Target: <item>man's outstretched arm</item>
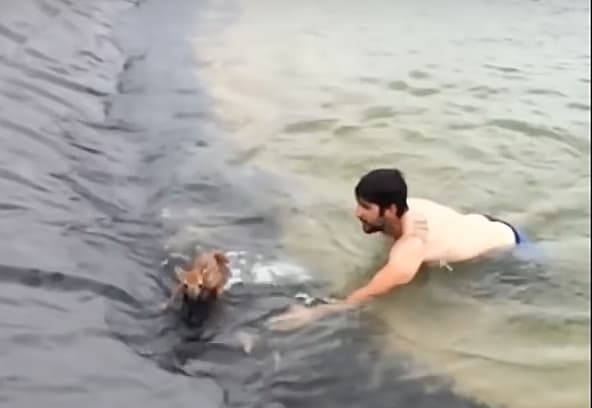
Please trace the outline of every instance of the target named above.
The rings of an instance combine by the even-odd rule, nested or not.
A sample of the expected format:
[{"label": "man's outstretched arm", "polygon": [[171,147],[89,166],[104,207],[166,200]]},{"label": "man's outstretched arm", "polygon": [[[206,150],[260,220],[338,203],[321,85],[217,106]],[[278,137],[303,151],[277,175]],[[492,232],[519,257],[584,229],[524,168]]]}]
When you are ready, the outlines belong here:
[{"label": "man's outstretched arm", "polygon": [[351,304],[363,303],[376,297],[386,294],[396,287],[409,283],[415,276],[419,270],[424,259],[424,243],[417,237],[412,236],[401,238],[395,245],[390,252],[388,261],[373,277],[368,284],[350,294],[344,302]]},{"label": "man's outstretched arm", "polygon": [[374,298],[389,292],[396,287],[410,282],[417,273],[424,259],[424,244],[418,237],[404,237],[398,241],[391,250],[387,264],[377,272],[368,284],[349,295],[344,301],[307,308],[302,306],[294,308],[290,311],[270,319],[271,326],[280,329],[293,329],[301,326],[312,320],[320,318],[331,313],[345,310],[369,301]]},{"label": "man's outstretched arm", "polygon": [[342,310],[349,308],[353,306],[365,303],[375,298],[385,294],[397,287],[409,283],[415,276],[419,270],[424,259],[424,244],[420,238],[413,236],[401,238],[391,250],[388,261],[373,277],[366,285],[354,291],[343,301],[332,304],[316,306],[318,313],[322,315],[326,312]]}]

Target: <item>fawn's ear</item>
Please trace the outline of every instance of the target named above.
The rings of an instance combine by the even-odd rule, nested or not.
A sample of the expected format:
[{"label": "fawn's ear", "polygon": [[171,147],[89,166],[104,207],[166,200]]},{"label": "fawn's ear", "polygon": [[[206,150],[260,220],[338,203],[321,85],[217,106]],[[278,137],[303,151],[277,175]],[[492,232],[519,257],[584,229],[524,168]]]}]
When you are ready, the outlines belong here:
[{"label": "fawn's ear", "polygon": [[175,274],[179,282],[183,282],[185,279],[185,272],[180,266],[176,266],[174,269]]},{"label": "fawn's ear", "polygon": [[229,261],[225,254],[221,251],[214,251],[213,255],[217,262],[221,264],[225,264],[229,263]]}]

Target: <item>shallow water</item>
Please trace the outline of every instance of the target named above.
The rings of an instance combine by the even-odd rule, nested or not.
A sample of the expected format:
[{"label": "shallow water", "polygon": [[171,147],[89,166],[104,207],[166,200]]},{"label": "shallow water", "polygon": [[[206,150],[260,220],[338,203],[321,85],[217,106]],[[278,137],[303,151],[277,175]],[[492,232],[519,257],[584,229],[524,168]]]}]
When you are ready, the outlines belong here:
[{"label": "shallow water", "polygon": [[[0,5],[0,224],[5,244],[0,247],[1,304],[0,401],[10,407],[34,405],[231,406],[243,407],[356,406],[476,407],[482,400],[490,406],[584,406],[589,397],[589,82],[589,4],[503,3],[493,6],[477,3],[453,9],[434,4],[422,10],[403,2],[292,4],[283,8],[272,2],[102,1],[30,1]],[[395,297],[359,314],[339,316],[293,334],[270,333],[263,325],[267,317],[298,301],[294,295],[304,292],[321,297],[340,292],[362,281],[381,256],[375,241],[361,235],[351,216],[351,185],[368,163],[397,163],[408,171],[413,189],[467,208],[484,208],[520,221],[551,255],[550,268],[504,261],[429,273]],[[231,252],[235,278],[227,296],[201,329],[188,327],[174,314],[157,311],[170,292],[172,267],[197,248],[220,247]],[[458,9],[482,18],[485,9],[499,19],[461,18]]]},{"label": "shallow water", "polygon": [[[203,70],[218,115],[243,151],[245,162],[282,176],[290,193],[290,206],[282,215],[282,240],[293,255],[330,282],[335,292],[346,293],[369,277],[384,255],[381,240],[364,236],[353,216],[353,187],[359,176],[370,168],[383,165],[400,167],[408,177],[411,194],[432,198],[463,210],[494,214],[520,226],[549,258],[543,266],[510,259],[496,259],[445,270],[430,270],[415,283],[379,303],[373,312],[391,327],[387,337],[394,349],[404,349],[436,372],[451,376],[459,388],[490,403],[517,407],[579,407],[589,405],[590,283],[590,6],[588,1],[484,2],[412,2],[379,0],[368,3],[345,1],[282,3],[267,1],[244,1],[228,26],[195,39],[195,53],[208,63]],[[217,27],[224,8],[211,8],[207,15],[212,27]]]},{"label": "shallow water", "polygon": [[[0,246],[1,360],[0,402],[9,407],[50,406],[222,406],[247,407],[346,406],[409,406],[479,406],[475,399],[454,394],[451,380],[422,371],[410,356],[380,347],[382,323],[358,316],[336,318],[307,331],[288,335],[268,332],[264,320],[297,301],[299,292],[326,296],[326,288],[282,248],[280,218],[287,195],[278,176],[247,164],[215,114],[205,80],[199,76],[203,63],[194,55],[193,40],[209,5],[186,1],[133,3],[122,1],[75,2],[71,1],[20,2],[0,5],[0,219],[4,245]],[[219,246],[232,254],[234,277],[228,294],[201,327],[186,326],[175,310],[163,314],[158,308],[170,295],[172,267],[197,250]]]}]

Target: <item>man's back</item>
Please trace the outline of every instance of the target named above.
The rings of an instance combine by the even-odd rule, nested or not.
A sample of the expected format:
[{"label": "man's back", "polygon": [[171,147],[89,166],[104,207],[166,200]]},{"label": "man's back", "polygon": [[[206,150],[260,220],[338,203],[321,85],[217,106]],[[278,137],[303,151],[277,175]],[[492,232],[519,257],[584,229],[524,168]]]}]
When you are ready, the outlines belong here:
[{"label": "man's back", "polygon": [[[515,234],[509,226],[501,222],[495,222],[480,214],[463,214],[451,208],[426,199],[416,198],[408,198],[409,212],[405,215],[412,221],[427,221],[426,248],[426,262],[457,262],[467,260],[497,249],[512,248],[515,244]],[[416,223],[412,222],[407,225],[413,225]]]}]

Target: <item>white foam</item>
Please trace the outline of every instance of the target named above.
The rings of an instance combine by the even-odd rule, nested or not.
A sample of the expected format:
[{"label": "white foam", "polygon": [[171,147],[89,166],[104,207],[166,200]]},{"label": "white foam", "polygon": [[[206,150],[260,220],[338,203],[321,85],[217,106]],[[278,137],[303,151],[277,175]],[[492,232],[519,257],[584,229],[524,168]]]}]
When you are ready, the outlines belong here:
[{"label": "white foam", "polygon": [[229,257],[231,276],[227,284],[227,288],[237,283],[273,284],[290,283],[300,283],[308,281],[312,279],[305,269],[293,263],[275,260],[266,260],[261,254],[250,254],[244,251],[232,251],[225,254]]},{"label": "white foam", "polygon": [[[263,255],[250,253],[246,251],[229,251],[225,253],[229,260],[230,277],[225,288],[229,288],[237,283],[268,284],[272,285],[302,283],[311,281],[312,277],[304,268],[296,264],[283,260],[278,260],[266,259]],[[167,257],[161,264],[165,265],[173,259],[181,260],[185,262],[189,261],[190,257],[182,253],[175,251],[171,251],[169,246],[164,249],[170,251]],[[202,248],[196,248],[196,253],[200,253]]]}]

